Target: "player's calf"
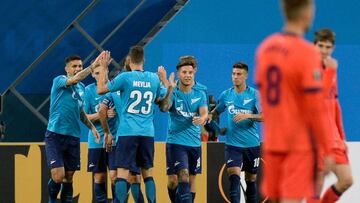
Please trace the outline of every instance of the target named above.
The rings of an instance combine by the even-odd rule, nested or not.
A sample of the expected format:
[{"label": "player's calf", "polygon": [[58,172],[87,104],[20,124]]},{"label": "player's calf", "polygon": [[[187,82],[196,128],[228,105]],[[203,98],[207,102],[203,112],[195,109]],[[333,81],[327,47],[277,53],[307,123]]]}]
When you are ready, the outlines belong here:
[{"label": "player's calf", "polygon": [[190,191],[189,176],[189,171],[186,169],[180,169],[178,173],[178,178],[179,182],[178,183],[178,187],[176,197],[176,201],[174,202],[181,203],[191,203],[192,201],[192,199]]},{"label": "player's calf", "polygon": [[340,196],[353,184],[353,180],[351,170],[349,165],[347,164],[336,164],[334,168],[334,172],[338,179],[338,182],[327,189],[322,199],[322,203],[333,203],[340,199]]},{"label": "player's calf", "polygon": [[103,172],[99,173],[94,173],[94,190],[95,196],[97,200],[98,203],[103,203],[107,202],[107,198],[106,183],[107,174],[106,172]]},{"label": "player's calf", "polygon": [[66,203],[71,203],[73,199],[73,176],[75,172],[76,171],[65,171],[65,176],[63,180],[61,192],[60,198],[61,196],[61,202]]},{"label": "player's calf", "polygon": [[247,172],[245,173],[246,189],[246,193],[245,191],[246,199],[247,203],[256,203],[258,202],[257,197],[257,191],[256,178],[256,174],[252,174]]},{"label": "player's calf", "polygon": [[172,203],[175,203],[176,193],[176,192],[178,185],[178,180],[177,175],[168,175],[168,180],[167,184],[168,192],[169,197]]},{"label": "player's calf", "polygon": [[131,187],[131,192],[133,196],[135,203],[144,203],[144,200],[143,195],[141,189],[141,176],[138,174],[134,172],[130,172],[128,181],[131,184],[130,189]]}]

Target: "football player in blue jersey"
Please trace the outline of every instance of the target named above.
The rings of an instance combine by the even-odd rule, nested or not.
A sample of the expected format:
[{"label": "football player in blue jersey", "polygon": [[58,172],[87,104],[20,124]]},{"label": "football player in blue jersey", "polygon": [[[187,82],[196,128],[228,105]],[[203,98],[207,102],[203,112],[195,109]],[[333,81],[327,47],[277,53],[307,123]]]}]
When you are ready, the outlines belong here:
[{"label": "football player in blue jersey", "polygon": [[[100,135],[100,142],[96,143],[93,138],[93,135],[91,131],[89,131],[88,136],[88,172],[92,172],[94,177],[94,184],[93,186],[95,195],[97,202],[102,203],[107,202],[106,182],[107,176],[107,170],[109,167],[109,173],[111,181],[115,181],[116,177],[115,157],[113,152],[107,153],[104,147],[103,138],[103,132],[100,121],[99,109],[101,104],[105,98],[105,95],[98,95],[96,92],[96,83],[92,83],[85,88],[84,105],[84,110],[87,114],[88,119],[93,123]],[[110,127],[112,133],[116,133],[118,122],[118,118],[113,104],[108,104],[109,108],[106,116],[108,118]],[[92,77],[98,80],[100,66],[93,68]],[[113,184],[111,188],[114,188]]]},{"label": "football player in blue jersey", "polygon": [[72,202],[73,190],[72,182],[75,171],[80,169],[80,128],[79,121],[81,120],[92,132],[97,142],[99,141],[99,135],[95,127],[88,119],[82,107],[83,103],[82,97],[84,93],[83,85],[78,83],[89,75],[94,67],[98,64],[99,60],[106,52],[102,52],[90,66],[83,70],[81,58],[77,56],[70,56],[65,59],[65,70],[67,74],[58,76],[53,80],[50,97],[50,104],[49,121],[45,135],[45,147],[47,160],[51,173],[51,178],[48,183],[49,195],[49,202],[56,202],[57,196],[61,188],[61,202]]},{"label": "football player in blue jersey", "polygon": [[[185,59],[181,59],[177,66],[177,75],[179,79],[178,84],[173,93],[171,105],[169,109],[170,118],[166,149],[167,166],[168,186],[173,186],[177,187],[176,197],[170,200],[176,202],[193,202],[195,197],[195,175],[201,173],[201,129],[207,120],[208,110],[206,97],[204,91],[196,88],[194,88],[194,77],[196,70],[193,61]],[[175,174],[176,178],[173,177]],[[169,190],[169,195],[171,194]]]},{"label": "football player in blue jersey", "polygon": [[[144,61],[144,49],[140,46],[132,46],[129,52],[129,58],[131,71],[122,73],[109,82],[105,81],[108,67],[106,65],[110,59],[110,54],[105,55],[100,61],[102,67],[97,85],[97,90],[99,94],[104,94],[108,92],[115,92],[120,91],[121,105],[122,107],[118,113],[120,117],[120,121],[117,133],[118,139],[116,149],[116,163],[117,167],[116,196],[121,203],[125,202],[129,188],[127,180],[130,167],[134,162],[141,167],[141,172],[144,180],[148,202],[152,203],[156,202],[156,188],[152,173],[154,154],[154,127],[153,123],[154,115],[154,104],[158,104],[161,110],[166,109],[170,102],[170,97],[174,89],[170,85],[164,98],[160,98],[160,80],[157,74],[145,71],[143,67]],[[110,147],[112,143],[112,135],[108,129],[103,129],[107,147]],[[158,71],[158,75],[166,73],[164,69]],[[170,79],[174,77],[174,74],[170,74]]]},{"label": "football player in blue jersey", "polygon": [[236,203],[240,202],[240,176],[241,170],[245,170],[246,192],[246,202],[254,203],[258,202],[257,197],[256,175],[260,160],[260,143],[258,129],[256,122],[262,121],[262,116],[260,107],[259,94],[257,90],[247,85],[246,81],[248,77],[248,65],[242,62],[238,62],[233,65],[232,72],[232,77],[233,87],[230,88],[221,93],[218,103],[214,110],[211,113],[210,118],[217,117],[223,112],[226,111],[227,115],[227,125],[225,147],[225,159],[230,182],[230,198],[232,203]]},{"label": "football player in blue jersey", "polygon": [[[100,143],[94,143],[92,137],[92,133],[89,132],[88,146],[89,150],[88,157],[88,171],[94,173],[94,191],[98,202],[107,202],[107,197],[106,186],[105,186],[107,175],[107,166],[109,169],[109,173],[112,184],[113,199],[115,203],[116,197],[115,188],[116,172],[115,159],[116,161],[115,150],[113,150],[106,152],[103,140],[104,139],[103,128],[108,128],[113,135],[116,135],[119,119],[115,109],[121,109],[121,104],[120,100],[115,102],[114,100],[119,99],[120,92],[108,93],[105,95],[99,95],[96,91],[96,82],[86,87],[85,98],[85,110],[89,119],[93,122],[101,136]],[[135,177],[130,176],[129,178],[131,183],[131,190],[136,203],[144,202],[142,193],[140,187],[140,183],[141,179],[140,175],[140,169],[134,165],[130,170]],[[92,73],[92,75],[97,82],[100,71],[100,67],[96,67]],[[115,148],[114,144],[111,148]],[[116,144],[116,137],[114,142]]]},{"label": "football player in blue jersey", "polygon": [[[184,55],[186,56],[181,56],[179,59],[179,64],[181,63],[185,63],[190,64],[194,69],[191,85],[192,85],[192,89],[198,90],[203,92],[205,95],[208,107],[209,109],[209,104],[207,100],[208,96],[208,91],[206,86],[202,84],[197,81],[195,81],[195,75],[197,71],[197,62],[196,57],[188,55]],[[169,198],[170,198],[171,202],[175,202],[176,194],[178,183],[178,177],[176,173],[168,173],[168,181],[167,185]],[[190,175],[190,192],[191,190],[192,199],[195,199],[196,190],[195,177],[197,176]],[[163,83],[164,83],[163,92],[169,84],[166,81],[166,77],[164,78],[160,78]],[[177,85],[180,85],[180,81],[177,81]],[[207,122],[205,125],[209,125]],[[215,121],[210,121],[213,122]]]}]

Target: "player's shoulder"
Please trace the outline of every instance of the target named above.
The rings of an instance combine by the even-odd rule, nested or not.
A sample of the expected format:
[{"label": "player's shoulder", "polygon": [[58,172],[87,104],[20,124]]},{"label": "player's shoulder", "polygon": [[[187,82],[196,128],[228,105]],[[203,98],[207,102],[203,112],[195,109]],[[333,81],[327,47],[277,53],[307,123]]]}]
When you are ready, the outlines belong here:
[{"label": "player's shoulder", "polygon": [[151,77],[158,79],[159,79],[159,78],[157,74],[158,73],[148,71],[144,71],[144,74],[146,74]]},{"label": "player's shoulder", "polygon": [[247,91],[252,94],[257,94],[258,92],[259,91],[255,88],[251,86],[247,85]]},{"label": "player's shoulder", "polygon": [[146,75],[146,77],[150,78],[150,81],[153,82],[158,83],[160,88],[160,80],[158,75],[156,75],[158,74],[153,72],[147,71],[142,72]]},{"label": "player's shoulder", "polygon": [[255,88],[251,86],[247,86],[247,93],[254,97],[257,97],[259,95],[259,91]]},{"label": "player's shoulder", "polygon": [[226,97],[234,93],[234,87],[231,87],[227,89],[222,92],[221,95],[222,97]]},{"label": "player's shoulder", "polygon": [[274,33],[265,39],[258,48],[257,52],[260,53],[265,52],[271,50],[279,50],[279,47],[289,49],[296,49],[296,53],[297,53],[302,50],[305,52],[308,51],[316,51],[316,49],[313,44],[310,43],[310,42],[303,38],[295,34],[289,33]]},{"label": "player's shoulder", "polygon": [[277,43],[281,41],[282,37],[283,36],[279,33],[276,33],[272,34],[264,39],[260,44],[257,50],[257,53],[260,53],[264,51],[267,47]]},{"label": "player's shoulder", "polygon": [[67,76],[65,75],[60,75],[56,76],[53,80],[53,81],[57,81],[61,79],[67,79]]},{"label": "player's shoulder", "polygon": [[205,89],[195,88],[193,86],[192,90],[195,95],[202,95],[206,97],[204,90]]},{"label": "player's shoulder", "polygon": [[94,91],[92,90],[96,89],[96,84],[94,83],[92,83],[90,84],[85,87],[85,91],[87,92],[90,91]]},{"label": "player's shoulder", "polygon": [[208,90],[207,86],[206,86],[201,83],[197,81],[195,81],[195,86],[194,84],[193,88],[196,89],[203,91],[207,91]]}]

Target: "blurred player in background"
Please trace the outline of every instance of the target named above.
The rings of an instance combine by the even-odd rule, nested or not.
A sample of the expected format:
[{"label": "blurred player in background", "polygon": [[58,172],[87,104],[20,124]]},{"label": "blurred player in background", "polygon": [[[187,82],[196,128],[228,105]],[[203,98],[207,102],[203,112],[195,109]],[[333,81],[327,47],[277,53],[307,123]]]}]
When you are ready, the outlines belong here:
[{"label": "blurred player in background", "polygon": [[327,189],[320,201],[321,190],[323,185],[325,175],[320,164],[320,168],[319,177],[316,194],[312,199],[308,199],[308,202],[317,203],[315,202],[331,203],[336,202],[340,197],[353,183],[353,179],[350,165],[347,153],[347,147],[345,141],[345,133],[343,127],[340,104],[338,98],[337,75],[338,62],[332,56],[335,46],[335,33],[329,29],[321,29],[315,32],[314,41],[315,46],[320,50],[323,67],[324,68],[323,73],[324,86],[325,102],[328,109],[330,121],[330,132],[329,136],[333,145],[332,146],[332,155],[336,164],[332,169],[338,180],[334,185]]},{"label": "blurred player in background", "polygon": [[258,82],[264,119],[264,137],[263,156],[265,160],[262,188],[264,193],[273,202],[300,202],[314,192],[316,173],[317,149],[321,149],[324,153],[325,170],[329,170],[332,162],[331,155],[331,144],[327,138],[329,132],[327,128],[328,122],[327,112],[324,104],[321,75],[322,67],[320,54],[314,45],[303,39],[303,35],[311,26],[314,14],[314,0],[281,0],[285,21],[283,32],[274,34],[267,38],[260,46],[257,51],[256,62],[257,66],[256,75],[256,82]]}]

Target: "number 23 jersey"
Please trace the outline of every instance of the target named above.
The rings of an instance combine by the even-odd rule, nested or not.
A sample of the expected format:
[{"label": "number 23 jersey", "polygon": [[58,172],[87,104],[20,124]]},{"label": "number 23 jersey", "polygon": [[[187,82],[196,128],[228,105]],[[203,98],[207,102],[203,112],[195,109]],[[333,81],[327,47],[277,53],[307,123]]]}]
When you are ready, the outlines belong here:
[{"label": "number 23 jersey", "polygon": [[154,127],[153,123],[154,111],[154,106],[156,98],[160,96],[160,81],[156,73],[144,71],[133,71],[122,73],[107,83],[108,89],[112,92],[121,91],[120,95],[121,99],[120,119],[119,127],[117,132],[117,136],[143,136],[154,137]]}]

